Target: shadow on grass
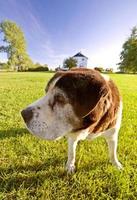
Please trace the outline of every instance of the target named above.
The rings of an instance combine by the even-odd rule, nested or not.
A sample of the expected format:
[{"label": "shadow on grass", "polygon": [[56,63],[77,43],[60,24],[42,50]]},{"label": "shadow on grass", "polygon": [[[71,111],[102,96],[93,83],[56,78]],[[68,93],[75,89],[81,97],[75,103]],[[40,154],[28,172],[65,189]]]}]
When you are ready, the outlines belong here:
[{"label": "shadow on grass", "polygon": [[26,130],[28,129],[22,128],[15,128],[17,129],[11,128],[13,129],[4,130],[0,130],[0,140],[3,139],[13,137],[21,136],[25,134],[26,134],[30,133]]},{"label": "shadow on grass", "polygon": [[25,189],[37,188],[37,187],[42,185],[45,181],[54,181],[58,179],[63,179],[67,177],[67,174],[64,168],[60,168],[60,167],[64,161],[64,159],[59,157],[51,157],[53,158],[48,158],[44,163],[38,162],[32,164],[34,165],[24,165],[26,166],[20,165],[16,166],[12,166],[8,168],[0,167],[0,192],[10,192],[15,189],[15,190],[19,190],[22,186]]},{"label": "shadow on grass", "polygon": [[[45,181],[50,183],[51,182],[57,182],[60,180],[65,182],[69,182],[70,186],[73,185],[74,181],[73,178],[73,174],[67,174],[66,170],[65,169],[65,164],[66,158],[57,156],[52,156],[51,158],[47,158],[44,162],[36,162],[32,164],[26,165],[14,165],[6,168],[2,167],[0,167],[0,192],[11,192],[14,190],[18,191],[20,188],[27,189],[31,190],[32,189],[35,194],[37,188],[43,185]],[[83,165],[83,167],[79,167],[74,175],[75,176],[76,176],[80,173],[87,173],[88,171],[95,170],[99,165],[103,171],[104,165],[108,165],[108,162],[103,161],[101,162],[96,162],[90,163],[86,165]]]}]

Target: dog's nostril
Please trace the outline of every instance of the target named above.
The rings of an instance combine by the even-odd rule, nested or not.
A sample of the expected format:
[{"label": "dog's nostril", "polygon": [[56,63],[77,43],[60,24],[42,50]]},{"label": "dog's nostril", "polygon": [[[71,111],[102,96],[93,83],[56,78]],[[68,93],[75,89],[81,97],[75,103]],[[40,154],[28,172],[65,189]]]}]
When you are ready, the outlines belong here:
[{"label": "dog's nostril", "polygon": [[33,115],[33,113],[32,108],[28,108],[23,110],[22,109],[21,114],[23,118],[26,123],[30,121],[32,119]]}]

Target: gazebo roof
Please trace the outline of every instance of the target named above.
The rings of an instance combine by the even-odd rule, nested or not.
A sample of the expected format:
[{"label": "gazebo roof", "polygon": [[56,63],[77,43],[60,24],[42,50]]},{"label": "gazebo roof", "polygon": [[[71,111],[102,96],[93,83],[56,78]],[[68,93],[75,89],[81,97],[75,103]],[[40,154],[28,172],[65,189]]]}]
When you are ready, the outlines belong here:
[{"label": "gazebo roof", "polygon": [[72,57],[83,57],[88,58],[85,56],[80,52],[79,52]]}]

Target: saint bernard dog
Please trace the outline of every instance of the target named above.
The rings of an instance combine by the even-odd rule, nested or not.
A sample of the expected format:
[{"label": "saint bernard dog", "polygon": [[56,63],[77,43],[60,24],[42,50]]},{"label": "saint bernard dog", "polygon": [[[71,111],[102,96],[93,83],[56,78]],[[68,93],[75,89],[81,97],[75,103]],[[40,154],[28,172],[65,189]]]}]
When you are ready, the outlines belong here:
[{"label": "saint bernard dog", "polygon": [[89,69],[77,69],[75,68],[69,71],[61,71],[56,73],[51,79],[48,83],[45,90],[46,95],[30,105],[28,107],[21,111],[21,114],[28,130],[33,134],[44,139],[51,140],[55,140],[66,136],[68,140],[68,159],[66,167],[68,172],[70,173],[75,171],[75,162],[76,148],[78,141],[86,139],[93,139],[101,136],[105,138],[108,145],[109,154],[110,160],[114,166],[121,170],[122,166],[118,160],[117,155],[118,132],[119,132],[122,114],[122,103],[120,95],[118,89],[114,83],[109,77],[105,75],[101,75],[98,71]]}]

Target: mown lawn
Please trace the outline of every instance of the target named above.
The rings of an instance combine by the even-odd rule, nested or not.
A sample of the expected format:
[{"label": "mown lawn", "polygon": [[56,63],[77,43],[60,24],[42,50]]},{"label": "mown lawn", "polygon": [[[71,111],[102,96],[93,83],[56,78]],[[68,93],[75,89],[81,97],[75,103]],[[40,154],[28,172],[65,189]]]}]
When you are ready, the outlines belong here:
[{"label": "mown lawn", "polygon": [[72,175],[68,175],[64,169],[67,158],[67,143],[65,139],[51,142],[42,140],[34,137],[26,130],[20,115],[20,110],[44,94],[44,88],[47,82],[53,74],[47,73],[0,73],[0,200],[4,199],[31,200],[35,199],[46,200],[73,200],[77,199],[82,200],[88,199],[89,200],[113,200],[117,199],[128,200],[137,199],[137,75],[110,75],[118,85],[123,98],[124,104],[123,119],[119,137],[118,156],[124,167],[123,171],[119,171],[109,163],[106,145],[104,139],[100,138],[93,141],[83,141],[78,145],[77,152],[77,172]]}]

